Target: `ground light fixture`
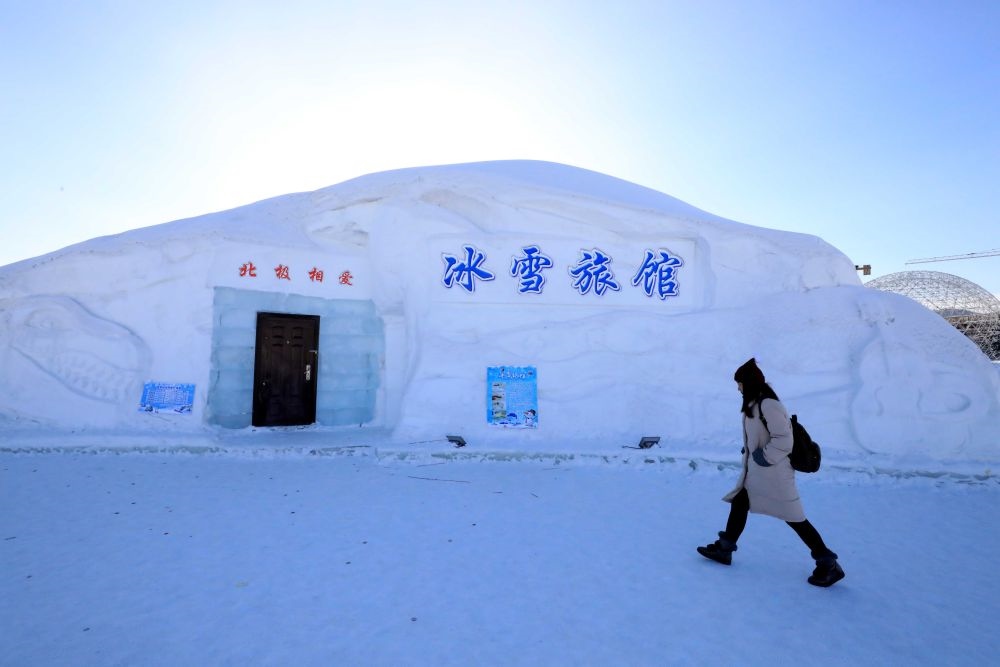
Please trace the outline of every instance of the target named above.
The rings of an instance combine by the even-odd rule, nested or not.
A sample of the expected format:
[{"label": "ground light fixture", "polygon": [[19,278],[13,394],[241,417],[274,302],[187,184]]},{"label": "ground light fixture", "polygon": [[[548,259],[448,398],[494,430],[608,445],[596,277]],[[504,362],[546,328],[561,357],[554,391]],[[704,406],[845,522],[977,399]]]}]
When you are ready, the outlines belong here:
[{"label": "ground light fixture", "polygon": [[458,435],[447,435],[446,438],[449,442],[454,444],[456,448],[463,447],[467,444],[465,440],[462,436]]}]

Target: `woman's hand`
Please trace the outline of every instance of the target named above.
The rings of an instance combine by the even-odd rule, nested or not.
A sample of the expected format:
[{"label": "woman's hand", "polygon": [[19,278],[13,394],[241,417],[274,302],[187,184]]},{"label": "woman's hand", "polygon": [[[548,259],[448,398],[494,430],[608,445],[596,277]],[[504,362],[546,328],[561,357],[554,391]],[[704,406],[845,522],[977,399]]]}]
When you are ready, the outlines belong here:
[{"label": "woman's hand", "polygon": [[755,462],[759,465],[763,467],[768,467],[772,465],[765,459],[763,448],[756,448],[752,453],[752,457]]}]

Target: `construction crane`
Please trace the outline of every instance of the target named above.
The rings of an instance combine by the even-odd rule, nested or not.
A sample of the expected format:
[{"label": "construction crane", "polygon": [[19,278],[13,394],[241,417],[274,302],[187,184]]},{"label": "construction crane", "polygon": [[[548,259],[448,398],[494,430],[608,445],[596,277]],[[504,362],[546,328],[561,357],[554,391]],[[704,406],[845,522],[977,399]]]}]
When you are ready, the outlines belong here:
[{"label": "construction crane", "polygon": [[977,258],[984,257],[996,256],[1000,255],[1000,248],[986,251],[975,252],[957,255],[925,258],[909,260],[904,264],[911,264],[935,262]]}]

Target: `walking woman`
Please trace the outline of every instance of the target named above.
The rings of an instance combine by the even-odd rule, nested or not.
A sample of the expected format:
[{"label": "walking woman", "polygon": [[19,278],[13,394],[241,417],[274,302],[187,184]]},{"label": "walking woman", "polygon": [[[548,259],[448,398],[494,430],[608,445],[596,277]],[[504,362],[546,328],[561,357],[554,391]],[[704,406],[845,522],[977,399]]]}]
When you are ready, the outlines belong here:
[{"label": "walking woman", "polygon": [[746,524],[749,512],[769,515],[785,521],[809,548],[817,566],[807,582],[820,587],[828,587],[845,577],[845,573],[837,561],[837,555],[828,548],[818,532],[805,516],[795,481],[795,474],[788,457],[793,443],[790,419],[786,410],[752,358],[737,369],[734,378],[742,395],[742,416],[744,440],[742,470],[737,486],[722,499],[731,504],[726,528],[716,542],[696,549],[701,555],[728,566]]}]

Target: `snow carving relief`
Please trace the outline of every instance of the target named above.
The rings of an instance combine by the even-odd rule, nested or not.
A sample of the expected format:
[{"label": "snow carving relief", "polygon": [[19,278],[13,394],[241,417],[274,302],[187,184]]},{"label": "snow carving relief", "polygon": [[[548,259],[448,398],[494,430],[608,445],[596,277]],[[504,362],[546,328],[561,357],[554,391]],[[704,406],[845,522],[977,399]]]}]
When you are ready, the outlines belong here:
[{"label": "snow carving relief", "polygon": [[[73,298],[66,296],[35,296],[30,298],[0,301],[0,353],[5,371],[0,380],[16,396],[28,394],[39,385],[51,388],[53,383],[32,378],[32,373],[38,373],[52,379],[72,394],[98,402],[121,405],[134,403],[139,395],[144,377],[150,365],[151,353],[144,341],[125,326],[94,314]],[[51,407],[63,399],[49,392],[44,404]]]}]

